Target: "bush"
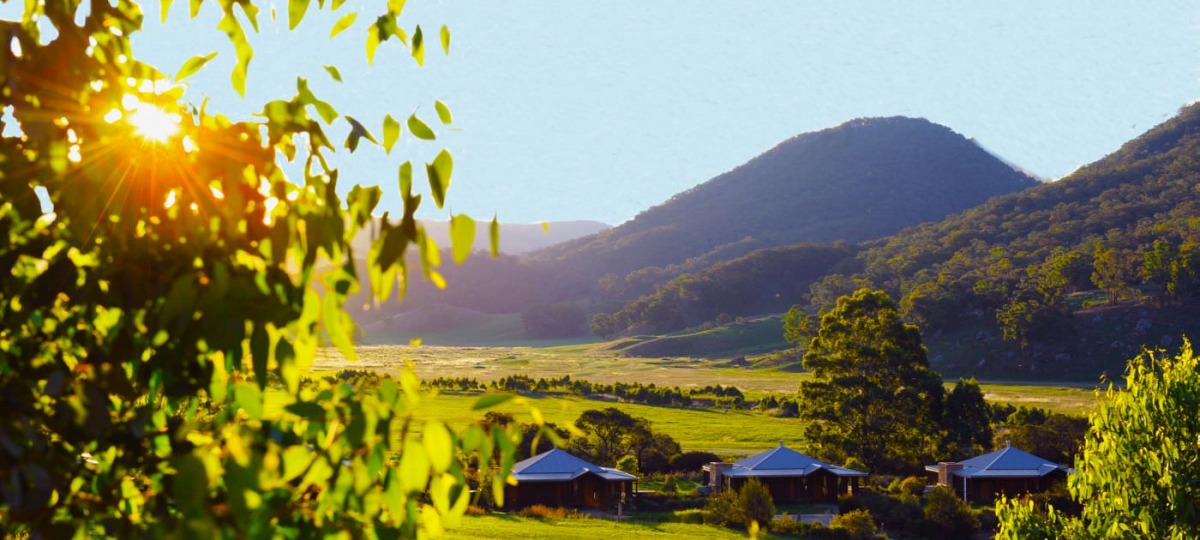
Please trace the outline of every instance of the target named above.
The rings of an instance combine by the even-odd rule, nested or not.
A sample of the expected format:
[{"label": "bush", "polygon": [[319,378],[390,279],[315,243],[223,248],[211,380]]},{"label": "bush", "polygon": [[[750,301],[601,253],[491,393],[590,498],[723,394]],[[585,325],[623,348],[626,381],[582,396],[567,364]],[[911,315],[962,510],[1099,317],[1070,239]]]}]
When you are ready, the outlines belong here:
[{"label": "bush", "polygon": [[748,526],[751,522],[755,522],[762,526],[768,525],[773,518],[776,509],[770,491],[757,479],[751,478],[738,492],[738,507],[744,524]]},{"label": "bush", "polygon": [[673,476],[669,476],[663,483],[659,491],[666,493],[674,493],[678,491],[678,488],[676,480]]},{"label": "bush", "polygon": [[979,520],[967,505],[951,490],[938,485],[928,492],[924,508],[925,517],[943,537],[967,537],[979,529]]},{"label": "bush", "polygon": [[681,472],[693,472],[700,471],[705,464],[722,461],[720,457],[713,453],[707,452],[690,451],[680,454],[672,459],[670,463],[671,470]]},{"label": "bush", "polygon": [[568,511],[566,508],[558,507],[550,507],[538,504],[527,507],[519,511],[517,514],[523,517],[528,517],[542,519],[564,519],[571,515],[579,515],[575,512]]},{"label": "bush", "polygon": [[860,509],[836,516],[832,519],[830,528],[844,530],[854,539],[867,539],[876,537],[878,529],[870,513],[865,510]]},{"label": "bush", "polygon": [[705,507],[705,520],[706,524],[726,527],[732,525],[745,523],[744,519],[740,512],[737,492],[731,489],[724,489],[719,493],[709,498]]},{"label": "bush", "polygon": [[926,487],[926,481],[920,477],[910,476],[899,482],[897,493],[901,493],[905,494],[918,496],[924,494]]},{"label": "bush", "polygon": [[689,509],[673,512],[670,517],[670,520],[674,522],[689,524],[703,524],[706,519],[706,511],[701,509]]}]

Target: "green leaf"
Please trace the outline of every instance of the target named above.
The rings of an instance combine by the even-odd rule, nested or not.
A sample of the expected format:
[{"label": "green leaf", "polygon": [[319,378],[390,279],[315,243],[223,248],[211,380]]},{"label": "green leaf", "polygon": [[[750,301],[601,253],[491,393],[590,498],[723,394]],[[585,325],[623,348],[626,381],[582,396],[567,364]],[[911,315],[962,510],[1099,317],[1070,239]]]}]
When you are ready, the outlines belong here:
[{"label": "green leaf", "polygon": [[407,121],[407,125],[411,134],[419,138],[426,140],[435,140],[436,136],[426,123],[420,120],[415,114],[411,115]]},{"label": "green leaf", "polygon": [[435,100],[435,108],[440,120],[443,124],[450,124],[453,122],[451,112],[446,104],[439,100]]},{"label": "green leaf", "polygon": [[256,419],[261,418],[263,413],[263,396],[258,386],[243,382],[234,384],[234,398],[236,406],[244,411],[249,418]]},{"label": "green leaf", "polygon": [[423,35],[420,25],[415,28],[411,43],[411,50],[413,58],[416,60],[417,64],[423,66],[425,54]]},{"label": "green leaf", "polygon": [[475,237],[475,220],[464,214],[459,214],[452,217],[450,221],[450,233],[453,256],[456,264],[462,264],[467,258],[471,251]]},{"label": "green leaf", "polygon": [[383,147],[389,155],[394,145],[399,139],[401,135],[401,124],[390,115],[384,117],[383,126]]},{"label": "green leaf", "polygon": [[431,189],[431,193],[438,208],[442,208],[450,183],[453,166],[453,159],[448,150],[441,150],[432,163],[426,163],[427,173]]},{"label": "green leaf", "polygon": [[179,510],[184,512],[191,517],[205,519],[208,515],[208,496],[209,490],[207,473],[203,461],[193,454],[184,454],[173,464],[176,471],[173,482],[175,495],[173,499]]},{"label": "green leaf", "polygon": [[406,198],[411,194],[412,186],[412,163],[407,161],[399,166],[399,187],[401,195]]},{"label": "green leaf", "polygon": [[449,28],[445,25],[442,25],[440,32],[440,39],[444,54],[449,55],[450,40],[451,36]]},{"label": "green leaf", "polygon": [[312,0],[289,0],[289,29],[294,30],[303,18]]},{"label": "green leaf", "polygon": [[352,13],[349,13],[340,18],[332,27],[329,37],[333,38],[354,24],[358,15],[357,11]]},{"label": "green leaf", "polygon": [[323,67],[335,81],[339,82],[343,82],[343,80],[339,69],[335,66],[327,65]]},{"label": "green leaf", "polygon": [[472,408],[473,411],[477,411],[491,408],[508,401],[516,397],[512,394],[504,393],[493,393],[484,395],[476,401]]},{"label": "green leaf", "polygon": [[500,245],[500,226],[498,221],[498,217],[495,213],[489,228],[490,236],[490,244],[491,256],[494,258],[498,257]]},{"label": "green leaf", "polygon": [[285,482],[289,482],[304,472],[313,460],[314,453],[304,446],[298,445],[289,447],[282,452],[282,461],[283,467],[280,481]]},{"label": "green leaf", "polygon": [[432,470],[436,474],[444,472],[448,469],[454,455],[451,435],[443,423],[436,420],[431,420],[426,423],[423,435],[423,441]]},{"label": "green leaf", "polygon": [[373,143],[378,144],[378,142],[370,132],[359,122],[355,119],[349,116],[345,116],[346,120],[351,124],[351,131],[348,136],[344,146],[353,152],[357,149],[360,139],[365,138]]},{"label": "green leaf", "polygon": [[178,71],[174,79],[175,82],[178,82],[189,77],[197,72],[210,61],[218,55],[215,51],[206,55],[200,55],[194,56],[185,61]]}]

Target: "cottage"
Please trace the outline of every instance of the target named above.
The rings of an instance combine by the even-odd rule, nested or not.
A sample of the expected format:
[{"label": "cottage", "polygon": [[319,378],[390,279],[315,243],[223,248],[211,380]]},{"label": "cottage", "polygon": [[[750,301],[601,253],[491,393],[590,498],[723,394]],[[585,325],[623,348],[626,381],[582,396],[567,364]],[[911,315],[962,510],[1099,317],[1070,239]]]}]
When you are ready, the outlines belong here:
[{"label": "cottage", "polygon": [[828,464],[788,448],[781,441],[778,447],[732,463],[711,463],[703,468],[709,475],[709,487],[714,493],[724,489],[738,489],[751,478],[757,478],[769,491],[776,502],[804,501],[809,502],[835,502],[839,494],[857,491],[859,478],[866,477],[867,473]]},{"label": "cottage", "polygon": [[555,448],[514,464],[513,473],[518,485],[506,487],[505,498],[507,505],[513,508],[521,508],[537,504],[554,507],[574,507],[615,508],[622,499],[632,495],[637,477],[616,469],[591,464],[560,449]]},{"label": "cottage", "polygon": [[959,462],[941,462],[936,465],[926,466],[926,471],[936,476],[936,484],[951,488],[966,501],[992,501],[998,494],[1013,495],[1046,491],[1053,483],[1065,481],[1070,469],[1013,447],[1008,442],[1005,448]]}]

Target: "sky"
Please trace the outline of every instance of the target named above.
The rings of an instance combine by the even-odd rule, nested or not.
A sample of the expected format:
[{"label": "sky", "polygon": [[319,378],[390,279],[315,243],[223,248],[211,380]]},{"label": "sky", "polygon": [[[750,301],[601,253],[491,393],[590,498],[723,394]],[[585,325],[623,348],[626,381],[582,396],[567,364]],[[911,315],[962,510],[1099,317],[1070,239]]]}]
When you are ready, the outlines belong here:
[{"label": "sky", "polygon": [[[409,1],[400,22],[406,29],[420,23],[431,44],[424,67],[417,68],[400,43],[384,43],[371,66],[366,61],[364,41],[367,23],[383,10],[382,3],[350,0],[335,14],[313,8],[295,31],[287,31],[287,1],[264,4],[245,98],[229,86],[234,50],[216,29],[216,4],[210,1],[196,21],[187,17],[187,2],[177,2],[161,24],[159,2],[147,2],[145,30],[134,38],[136,56],[171,74],[190,56],[218,51],[216,59],[188,81],[187,99],[238,120],[250,117],[267,100],[292,97],[297,76],[308,79],[316,94],[379,133],[383,115],[405,118],[414,111],[440,132],[435,144],[404,135],[390,156],[373,147],[337,158],[342,180],[384,187],[382,210],[398,211],[397,165],[408,158],[419,166],[446,146],[456,158],[446,210],[423,206],[422,218],[445,218],[450,211],[512,223],[586,219],[618,224],[678,193],[739,165],[791,137],[861,117],[901,115],[927,118],[972,138],[997,156],[1044,179],[1055,179],[1100,158],[1200,97],[1200,6],[1193,2],[883,2],[869,1],[689,2]],[[362,12],[355,26],[331,40],[328,35],[335,20],[352,10]],[[455,114],[452,127],[435,126],[434,98],[446,102]],[[435,36],[443,23],[452,30],[451,55],[443,56]],[[322,67],[337,65],[346,82],[334,82]],[[331,131],[343,139],[347,124],[340,121]],[[270,23],[272,6],[280,19]]]}]

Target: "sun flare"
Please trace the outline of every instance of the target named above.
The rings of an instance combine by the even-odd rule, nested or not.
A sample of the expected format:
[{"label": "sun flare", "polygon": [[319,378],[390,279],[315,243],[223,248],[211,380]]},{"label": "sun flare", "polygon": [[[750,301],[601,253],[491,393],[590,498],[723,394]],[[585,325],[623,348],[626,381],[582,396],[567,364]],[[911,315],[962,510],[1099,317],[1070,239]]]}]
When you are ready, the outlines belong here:
[{"label": "sun flare", "polygon": [[165,142],[179,133],[181,120],[179,115],[166,112],[159,108],[146,103],[138,103],[132,112],[125,118],[134,128],[135,134],[149,141],[160,143]]}]

